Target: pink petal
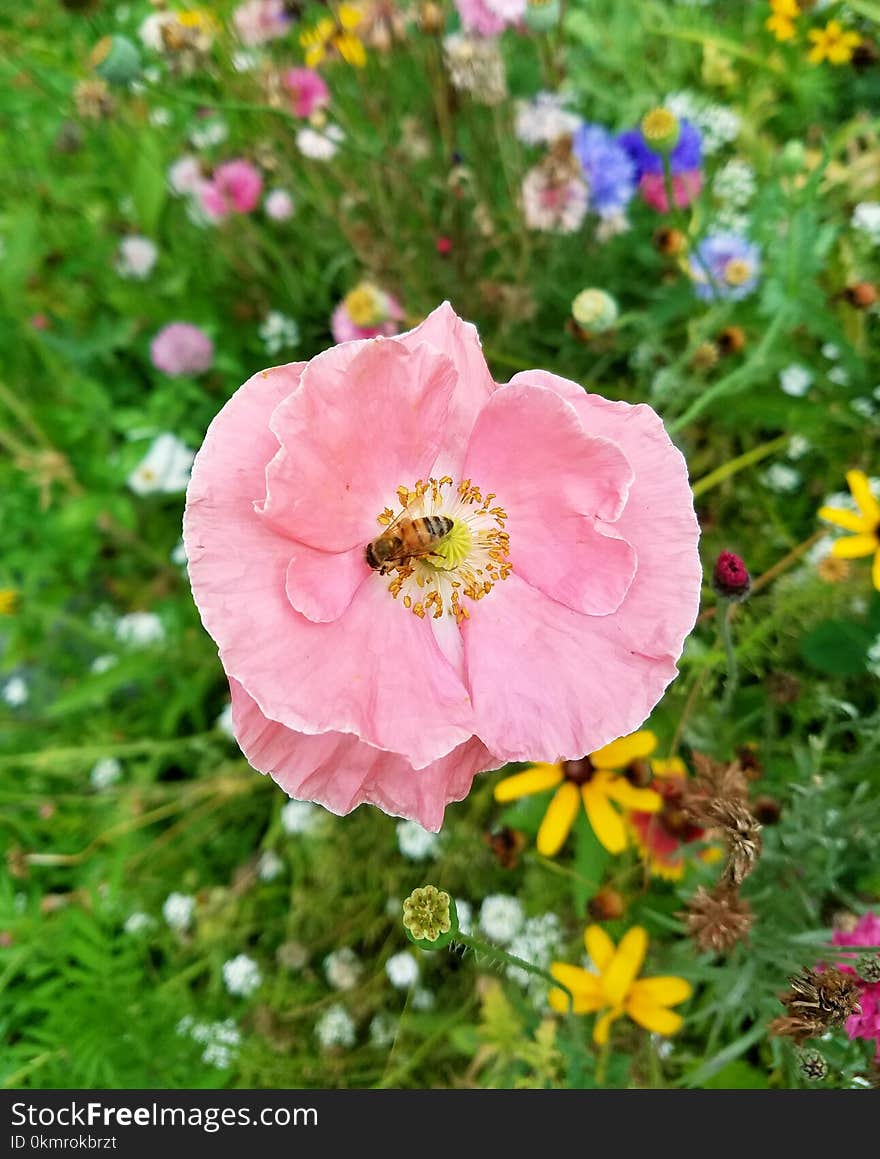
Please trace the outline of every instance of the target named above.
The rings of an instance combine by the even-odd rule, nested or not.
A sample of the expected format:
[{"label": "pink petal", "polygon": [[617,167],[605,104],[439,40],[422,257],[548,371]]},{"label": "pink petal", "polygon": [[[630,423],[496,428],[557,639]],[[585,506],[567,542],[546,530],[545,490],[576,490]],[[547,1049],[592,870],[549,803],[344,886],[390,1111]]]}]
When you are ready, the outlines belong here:
[{"label": "pink petal", "polygon": [[622,611],[606,616],[585,616],[547,597],[514,573],[479,603],[463,627],[467,673],[479,736],[500,761],[576,759],[635,729],[644,721],[676,671],[673,658],[657,658],[629,648]]},{"label": "pink petal", "polygon": [[353,348],[347,345],[329,350],[308,364],[299,389],[275,409],[270,424],[281,446],[266,471],[266,499],[261,512],[264,519],[289,537],[325,551],[346,551],[358,544],[364,546],[381,530],[375,519],[387,505],[396,503],[396,489],[426,477],[437,454],[456,375],[449,358],[424,345],[411,349],[394,339],[381,338]]},{"label": "pink petal", "polygon": [[371,747],[351,735],[334,732],[311,736],[293,731],[263,715],[256,703],[234,678],[230,682],[236,738],[252,766],[271,775],[285,791],[296,798],[317,801],[331,811],[344,816],[363,802],[377,805],[388,814],[416,820],[426,828],[436,831],[442,826],[445,804],[465,798],[475,775],[496,763],[488,751],[476,738],[466,742],[441,759],[416,772],[401,756]]},{"label": "pink petal", "polygon": [[458,317],[448,301],[441,304],[417,327],[398,336],[398,340],[412,350],[425,343],[445,353],[453,360],[457,373],[457,381],[451,401],[443,438],[443,452],[432,472],[436,478],[449,473],[458,480],[460,467],[471,432],[478,415],[496,388],[483,355],[480,341],[476,328]]},{"label": "pink petal", "polygon": [[301,544],[291,544],[292,553],[287,570],[285,588],[292,607],[311,621],[318,623],[336,620],[344,613],[361,583],[372,573],[366,562],[364,548],[360,544],[346,553],[321,552]]},{"label": "pink petal", "polygon": [[532,585],[575,610],[594,615],[606,615],[619,608],[636,571],[636,554],[619,535],[594,521],[593,516],[614,521],[625,504],[634,471],[616,444],[586,434],[574,407],[549,388],[519,383],[500,388],[485,406],[474,427],[462,473],[485,492],[495,492],[508,515],[511,561],[516,573]]},{"label": "pink petal", "polygon": [[634,546],[638,559],[637,573],[623,603],[614,616],[614,628],[627,650],[665,663],[669,682],[675,675],[674,664],[695,621],[699,606],[702,571],[698,550],[700,529],[694,511],[686,461],[669,437],[658,415],[647,404],[633,405],[586,393],[577,383],[543,371],[529,371],[515,376],[510,384],[525,381],[546,385],[574,404],[588,433],[616,442],[637,472],[623,512],[612,528]]},{"label": "pink petal", "polygon": [[225,671],[242,683],[268,717],[301,732],[353,732],[375,746],[404,754],[414,767],[426,766],[467,740],[474,732],[467,692],[437,645],[429,622],[419,620],[389,596],[386,581],[374,573],[361,585],[347,610],[334,623],[312,623],[293,610],[285,590],[289,561],[298,547],[254,511],[253,498],[263,489],[265,465],[278,445],[267,424],[274,409],[300,382],[302,363],[258,373],[237,392],[212,423],[193,466],[184,519],[184,539],[193,594],[205,626],[218,645]]}]

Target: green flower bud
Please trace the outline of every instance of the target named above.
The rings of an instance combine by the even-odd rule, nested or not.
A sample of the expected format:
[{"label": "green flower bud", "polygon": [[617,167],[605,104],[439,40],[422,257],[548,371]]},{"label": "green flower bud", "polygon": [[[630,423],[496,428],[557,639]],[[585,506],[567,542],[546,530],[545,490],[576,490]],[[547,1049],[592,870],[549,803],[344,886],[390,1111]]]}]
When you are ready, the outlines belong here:
[{"label": "green flower bud", "polygon": [[110,84],[124,86],[137,79],[141,72],[141,57],[138,49],[132,41],[125,37],[115,35],[102,38],[93,49],[89,59],[97,75]]},{"label": "green flower bud", "polygon": [[586,330],[598,333],[606,331],[614,325],[618,316],[618,307],[614,298],[601,289],[589,288],[580,292],[572,303],[572,315],[576,323]]},{"label": "green flower bud", "polygon": [[827,1061],[818,1051],[810,1050],[802,1052],[800,1059],[800,1069],[802,1074],[811,1081],[820,1082],[826,1078],[829,1070]]},{"label": "green flower bud", "polygon": [[531,29],[539,32],[551,30],[557,26],[560,15],[560,0],[529,0],[524,19],[525,24]]},{"label": "green flower bud", "polygon": [[858,957],[854,965],[856,972],[861,979],[868,983],[875,983],[880,982],[880,955],[870,953],[866,953]]},{"label": "green flower bud", "polygon": [[416,888],[403,902],[403,922],[408,938],[416,945],[423,949],[434,950],[447,946],[460,931],[455,904],[449,894],[432,885]]},{"label": "green flower bud", "polygon": [[654,151],[668,154],[672,152],[678,143],[680,135],[680,124],[678,119],[672,111],[663,107],[658,107],[649,111],[642,119],[640,126],[642,135],[647,145]]},{"label": "green flower bud", "polygon": [[806,161],[806,149],[801,141],[793,139],[787,142],[781,152],[781,167],[784,174],[794,176],[803,171]]}]

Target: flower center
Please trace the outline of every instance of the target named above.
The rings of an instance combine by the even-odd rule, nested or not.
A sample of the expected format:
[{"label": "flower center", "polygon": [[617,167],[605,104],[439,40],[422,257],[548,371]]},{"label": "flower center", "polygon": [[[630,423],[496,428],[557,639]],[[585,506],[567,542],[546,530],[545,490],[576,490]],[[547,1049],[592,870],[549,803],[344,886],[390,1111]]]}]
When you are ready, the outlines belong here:
[{"label": "flower center", "polygon": [[751,264],[744,259],[738,258],[732,258],[725,264],[723,274],[725,282],[731,286],[739,286],[747,282],[752,272]]},{"label": "flower center", "polygon": [[450,475],[439,479],[418,480],[412,489],[402,486],[396,490],[402,511],[386,507],[377,520],[385,530],[367,546],[367,562],[383,576],[391,576],[387,590],[418,618],[454,616],[458,625],[471,614],[463,600],[478,601],[488,595],[496,583],[507,578],[512,569],[509,559],[509,537],[504,528],[508,513],[494,502],[496,494],[484,493],[467,478],[456,485]]},{"label": "flower center", "polygon": [[344,302],[345,309],[354,324],[363,327],[374,326],[386,320],[387,314],[384,297],[376,288],[368,283],[363,283],[346,295]]},{"label": "flower center", "polygon": [[592,778],[596,770],[589,756],[580,759],[564,761],[561,766],[564,778],[578,786],[588,783]]}]

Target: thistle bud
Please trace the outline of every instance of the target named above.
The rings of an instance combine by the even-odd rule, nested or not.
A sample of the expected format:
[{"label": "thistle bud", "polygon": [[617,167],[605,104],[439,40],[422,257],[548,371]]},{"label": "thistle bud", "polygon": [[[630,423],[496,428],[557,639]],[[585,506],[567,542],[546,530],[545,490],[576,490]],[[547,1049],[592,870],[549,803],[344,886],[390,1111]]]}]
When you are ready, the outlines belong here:
[{"label": "thistle bud", "polygon": [[447,892],[440,890],[433,884],[415,889],[403,902],[403,924],[410,940],[420,948],[435,950],[445,947],[455,938],[460,930],[454,901]]},{"label": "thistle bud", "polygon": [[870,984],[876,983],[880,982],[880,954],[866,953],[859,956],[854,964],[856,972],[862,980]]},{"label": "thistle bud", "polygon": [[680,124],[678,119],[672,111],[664,107],[658,107],[649,111],[642,119],[640,125],[641,133],[648,147],[657,152],[668,154],[672,152],[678,143],[680,135]]},{"label": "thistle bud", "polygon": [[572,302],[572,315],[576,323],[588,331],[601,333],[611,328],[618,318],[618,307],[614,298],[601,289],[589,288],[580,292]]},{"label": "thistle bud", "polygon": [[719,334],[716,340],[717,346],[722,355],[727,355],[738,353],[746,346],[746,335],[743,329],[737,326],[727,326]]},{"label": "thistle bud", "polygon": [[141,71],[141,58],[137,46],[126,37],[115,35],[104,37],[96,44],[89,57],[90,64],[99,77],[111,84],[125,86],[137,79]]},{"label": "thistle bud", "polygon": [[713,574],[713,588],[718,596],[736,602],[740,602],[748,596],[751,585],[751,578],[745,564],[741,558],[733,552],[723,551],[718,557]]},{"label": "thistle bud", "polygon": [[802,1074],[811,1081],[818,1082],[823,1080],[827,1077],[829,1068],[826,1059],[816,1050],[803,1051],[800,1060],[800,1069]]}]

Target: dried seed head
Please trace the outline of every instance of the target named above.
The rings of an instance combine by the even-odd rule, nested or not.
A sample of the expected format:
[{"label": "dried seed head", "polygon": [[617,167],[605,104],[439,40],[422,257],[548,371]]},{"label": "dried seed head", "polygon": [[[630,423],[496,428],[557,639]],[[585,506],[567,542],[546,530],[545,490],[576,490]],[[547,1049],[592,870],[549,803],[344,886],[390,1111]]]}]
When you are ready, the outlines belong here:
[{"label": "dried seed head", "polygon": [[626,906],[623,896],[616,890],[609,886],[604,886],[587,902],[587,911],[589,916],[593,921],[600,922],[615,920],[623,916]]},{"label": "dried seed head", "polygon": [[876,983],[880,982],[880,954],[865,953],[859,956],[854,964],[855,971],[863,981],[869,983]]},{"label": "dried seed head", "polygon": [[776,1035],[792,1037],[796,1043],[818,1036],[830,1029],[843,1025],[847,1018],[860,1011],[860,990],[858,982],[851,976],[836,968],[818,971],[808,967],[789,979],[791,989],[779,998],[787,1011],[786,1015],[776,1019],[770,1025],[770,1032]]},{"label": "dried seed head", "polygon": [[739,942],[746,942],[755,918],[749,903],[740,897],[736,889],[723,884],[710,891],[700,886],[690,900],[684,917],[687,931],[700,951],[726,952]]}]

